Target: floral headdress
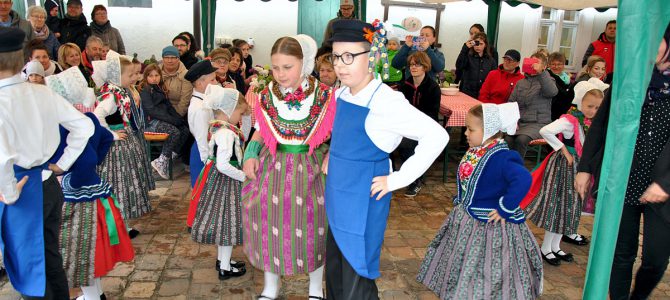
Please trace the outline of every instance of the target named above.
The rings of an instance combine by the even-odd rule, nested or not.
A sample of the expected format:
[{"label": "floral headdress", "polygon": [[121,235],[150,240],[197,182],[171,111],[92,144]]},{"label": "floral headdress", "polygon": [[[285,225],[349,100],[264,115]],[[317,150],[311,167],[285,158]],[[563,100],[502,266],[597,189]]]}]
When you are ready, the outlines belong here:
[{"label": "floral headdress", "polygon": [[364,36],[371,44],[368,67],[369,72],[372,73],[376,71],[375,62],[378,54],[382,62],[382,72],[381,77],[385,80],[389,78],[389,63],[386,45],[387,39],[387,31],[384,26],[385,25],[376,18],[375,21],[371,24],[374,29],[374,31],[364,27]]}]

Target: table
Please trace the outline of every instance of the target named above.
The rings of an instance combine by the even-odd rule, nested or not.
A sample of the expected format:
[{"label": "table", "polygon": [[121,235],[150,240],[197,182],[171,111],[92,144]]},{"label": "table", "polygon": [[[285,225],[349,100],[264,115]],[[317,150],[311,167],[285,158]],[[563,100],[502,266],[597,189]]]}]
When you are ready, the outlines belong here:
[{"label": "table", "polygon": [[[445,125],[448,132],[451,127],[461,127],[465,126],[465,119],[469,110],[474,106],[481,104],[481,102],[459,91],[456,95],[451,96],[441,95],[440,108],[440,114],[445,115],[448,109],[452,111],[452,114]],[[443,181],[446,184],[448,175],[448,165],[449,157],[448,144],[444,152]],[[454,139],[450,139],[451,142]]]}]

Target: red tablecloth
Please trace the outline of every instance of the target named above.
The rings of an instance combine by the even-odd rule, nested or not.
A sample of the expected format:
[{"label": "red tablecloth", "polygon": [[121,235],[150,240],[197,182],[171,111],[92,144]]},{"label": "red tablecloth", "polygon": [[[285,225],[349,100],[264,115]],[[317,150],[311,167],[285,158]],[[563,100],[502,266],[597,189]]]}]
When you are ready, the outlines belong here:
[{"label": "red tablecloth", "polygon": [[461,92],[457,92],[459,93],[453,96],[441,95],[440,110],[440,114],[444,115],[447,108],[451,110],[452,114],[447,123],[446,127],[461,127],[465,126],[465,120],[467,113],[471,107],[476,105],[481,104],[481,102]]}]

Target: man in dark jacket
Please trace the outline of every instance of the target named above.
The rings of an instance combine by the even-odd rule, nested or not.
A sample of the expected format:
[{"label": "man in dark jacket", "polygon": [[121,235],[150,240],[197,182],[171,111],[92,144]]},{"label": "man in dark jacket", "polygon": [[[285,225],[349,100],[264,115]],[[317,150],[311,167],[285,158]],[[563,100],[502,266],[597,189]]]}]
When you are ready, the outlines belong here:
[{"label": "man in dark jacket", "polygon": [[354,13],[354,5],[353,0],[340,0],[340,9],[337,14],[336,18],[330,20],[326,26],[326,30],[325,30],[323,38],[322,47],[332,48],[332,42],[328,41],[332,37],[333,33],[332,25],[334,21],[342,19],[355,19],[356,17]]},{"label": "man in dark jacket", "polygon": [[180,56],[180,60],[188,70],[189,68],[199,61],[195,56],[193,52],[189,51],[189,45],[190,41],[185,37],[180,35],[173,38],[172,42],[173,46],[177,48]]},{"label": "man in dark jacket", "polygon": [[85,49],[87,39],[92,34],[86,18],[82,13],[82,4],[80,0],[69,0],[67,4],[67,12],[65,16],[61,21],[61,36],[59,40],[62,44],[70,42],[74,43],[80,47],[80,49]]},{"label": "man in dark jacket", "polygon": [[606,73],[609,74],[613,72],[615,51],[616,27],[616,20],[611,20],[607,22],[605,31],[601,33],[598,39],[590,44],[582,59],[582,66],[586,65],[588,58],[593,55],[596,55],[604,58],[606,62]]},{"label": "man in dark jacket", "polygon": [[24,46],[28,41],[32,40],[34,35],[31,24],[26,20],[22,18],[16,11],[12,10],[13,1],[9,0],[0,0],[0,27],[11,27],[21,29],[25,34]]}]

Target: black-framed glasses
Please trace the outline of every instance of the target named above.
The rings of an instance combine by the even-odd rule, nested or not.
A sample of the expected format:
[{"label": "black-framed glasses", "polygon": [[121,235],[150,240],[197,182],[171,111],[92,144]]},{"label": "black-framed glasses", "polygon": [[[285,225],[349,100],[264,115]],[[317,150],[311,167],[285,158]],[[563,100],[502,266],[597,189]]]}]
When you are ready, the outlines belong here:
[{"label": "black-framed glasses", "polygon": [[333,53],[330,58],[332,64],[335,65],[339,58],[345,65],[351,65],[353,62],[356,56],[357,56],[371,52],[368,50],[366,51],[361,52],[357,53],[354,53],[346,52],[340,55],[335,54]]}]

